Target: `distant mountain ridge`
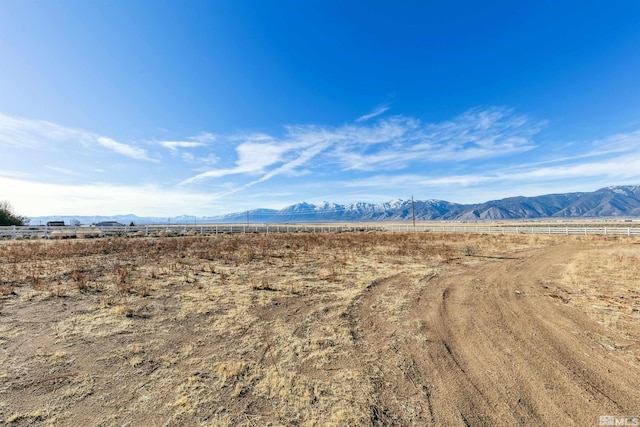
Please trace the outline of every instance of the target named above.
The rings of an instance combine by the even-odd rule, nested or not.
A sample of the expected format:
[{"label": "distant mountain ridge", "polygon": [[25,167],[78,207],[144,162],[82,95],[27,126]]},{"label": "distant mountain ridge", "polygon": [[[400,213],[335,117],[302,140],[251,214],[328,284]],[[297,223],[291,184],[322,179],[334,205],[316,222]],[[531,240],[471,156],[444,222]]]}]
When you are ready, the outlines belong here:
[{"label": "distant mountain ridge", "polygon": [[[592,192],[552,194],[530,197],[518,196],[475,204],[461,204],[440,200],[416,200],[414,204],[416,220],[479,221],[558,218],[640,217],[640,185],[606,187]],[[380,221],[400,221],[412,219],[412,201],[398,199],[384,203],[374,204],[361,202],[343,205],[329,202],[314,204],[303,202],[292,205],[279,210],[269,209],[259,209],[217,216],[201,217],[185,215],[171,218],[151,217],[140,217],[133,215],[99,216],[49,216],[31,218],[31,225],[44,224],[48,221],[63,220],[68,224],[74,219],[83,224],[89,224],[101,221],[116,221],[126,224],[152,224],[245,223],[331,222]]]}]

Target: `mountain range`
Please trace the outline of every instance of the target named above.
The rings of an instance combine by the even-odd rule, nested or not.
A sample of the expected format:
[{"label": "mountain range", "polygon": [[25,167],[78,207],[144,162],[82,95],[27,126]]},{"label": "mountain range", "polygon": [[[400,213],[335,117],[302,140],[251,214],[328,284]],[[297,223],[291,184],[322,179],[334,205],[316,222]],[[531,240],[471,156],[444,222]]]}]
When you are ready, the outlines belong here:
[{"label": "mountain range", "polygon": [[63,220],[68,224],[75,220],[83,225],[104,221],[117,221],[124,224],[151,224],[246,223],[334,222],[377,221],[400,221],[411,220],[414,212],[416,221],[437,220],[460,221],[479,221],[559,218],[573,218],[640,217],[640,185],[606,187],[593,192],[582,192],[542,195],[533,197],[518,196],[475,204],[462,204],[439,200],[403,200],[399,199],[379,204],[363,203],[341,204],[326,202],[320,204],[298,203],[279,210],[269,209],[258,209],[218,216],[198,217],[186,215],[169,218],[151,217],[139,217],[135,215],[97,216],[47,216],[30,218],[32,225],[55,220]]}]

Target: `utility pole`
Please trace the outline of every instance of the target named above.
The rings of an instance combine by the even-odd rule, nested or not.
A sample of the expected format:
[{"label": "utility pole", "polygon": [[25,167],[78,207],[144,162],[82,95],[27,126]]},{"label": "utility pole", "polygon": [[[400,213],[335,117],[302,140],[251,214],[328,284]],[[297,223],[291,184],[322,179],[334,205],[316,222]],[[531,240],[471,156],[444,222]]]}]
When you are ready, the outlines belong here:
[{"label": "utility pole", "polygon": [[415,222],[415,211],[414,198],[412,194],[412,211],[413,227],[415,232],[416,223]]}]

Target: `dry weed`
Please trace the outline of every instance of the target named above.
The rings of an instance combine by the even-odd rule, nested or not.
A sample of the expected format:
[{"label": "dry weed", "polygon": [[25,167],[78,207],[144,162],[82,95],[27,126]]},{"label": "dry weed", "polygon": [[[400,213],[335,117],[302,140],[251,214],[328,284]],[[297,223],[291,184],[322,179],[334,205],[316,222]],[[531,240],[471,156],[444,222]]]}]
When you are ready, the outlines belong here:
[{"label": "dry weed", "polygon": [[[361,425],[384,419],[384,410],[371,398],[375,385],[360,360],[353,360],[355,341],[349,318],[350,308],[376,280],[402,273],[429,281],[453,264],[478,262],[477,257],[511,256],[521,249],[551,244],[543,235],[488,236],[455,234],[370,232],[366,233],[310,233],[83,239],[47,241],[0,242],[0,313],[7,324],[0,324],[0,364],[13,367],[0,376],[0,419],[17,425],[42,424],[75,425],[91,423],[109,425]],[[629,290],[617,289],[631,300],[638,290],[629,286],[638,273],[633,252],[612,252],[609,265]],[[393,323],[407,295],[390,288],[375,308]],[[581,287],[587,276],[575,274],[573,287]],[[578,260],[574,271],[579,272],[593,260]],[[54,375],[67,375],[72,368],[77,375],[52,379]],[[44,348],[46,357],[32,357]],[[410,372],[405,360],[397,363]]]}]

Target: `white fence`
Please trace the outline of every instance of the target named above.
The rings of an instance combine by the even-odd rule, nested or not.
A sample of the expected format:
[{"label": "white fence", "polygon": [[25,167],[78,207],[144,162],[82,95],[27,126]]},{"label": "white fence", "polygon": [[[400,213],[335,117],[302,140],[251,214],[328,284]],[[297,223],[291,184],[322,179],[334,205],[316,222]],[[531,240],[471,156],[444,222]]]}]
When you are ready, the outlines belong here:
[{"label": "white fence", "polygon": [[611,235],[640,236],[640,227],[583,227],[575,225],[571,226],[547,226],[525,225],[517,226],[511,225],[507,226],[487,225],[480,226],[464,225],[428,226],[423,226],[419,225],[415,227],[409,225],[405,226],[385,226],[384,229],[390,231],[414,231],[451,232],[482,233],[485,234],[535,234],[558,235]]},{"label": "white fence", "polygon": [[416,225],[388,225],[376,223],[365,225],[308,225],[286,224],[236,225],[160,225],[81,227],[70,226],[58,227],[44,226],[0,227],[0,239],[74,238],[86,238],[110,236],[158,236],[201,235],[243,233],[325,233],[366,231],[431,232],[451,232],[497,234],[536,234],[559,235],[601,235],[640,236],[640,227],[583,227],[575,225],[569,226],[513,225],[506,226],[490,225]]}]

